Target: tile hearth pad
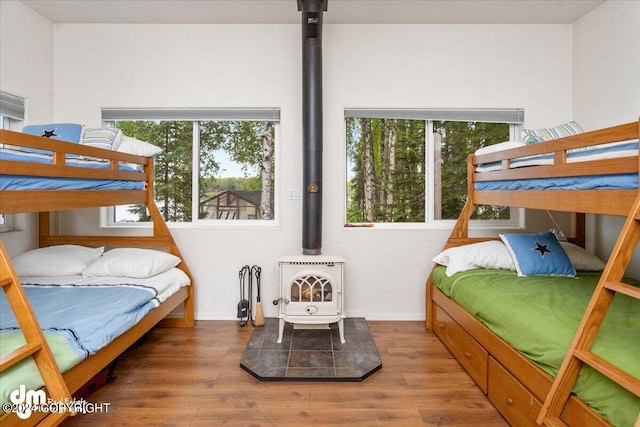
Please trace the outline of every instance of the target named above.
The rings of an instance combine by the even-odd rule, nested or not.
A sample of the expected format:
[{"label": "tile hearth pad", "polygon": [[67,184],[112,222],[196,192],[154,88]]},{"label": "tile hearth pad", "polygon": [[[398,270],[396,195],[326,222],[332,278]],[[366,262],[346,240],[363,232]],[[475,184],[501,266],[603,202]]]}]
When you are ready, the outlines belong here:
[{"label": "tile hearth pad", "polygon": [[344,320],[345,343],[341,344],[337,324],[332,324],[326,329],[295,329],[289,322],[285,326],[282,343],[277,345],[278,331],[278,318],[267,318],[264,327],[255,328],[239,364],[242,368],[261,381],[361,381],[383,367],[377,348],[364,318],[348,318]]}]

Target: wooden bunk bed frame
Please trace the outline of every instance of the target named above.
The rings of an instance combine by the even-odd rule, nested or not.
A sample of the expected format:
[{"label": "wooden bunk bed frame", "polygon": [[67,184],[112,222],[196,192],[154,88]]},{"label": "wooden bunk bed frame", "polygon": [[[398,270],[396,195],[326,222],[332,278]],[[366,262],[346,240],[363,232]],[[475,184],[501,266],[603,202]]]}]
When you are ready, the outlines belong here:
[{"label": "wooden bunk bed frame", "polygon": [[[140,190],[0,190],[0,214],[38,212],[38,247],[68,244],[114,247],[150,247],[163,249],[183,260],[178,266],[191,279],[191,286],[184,287],[142,318],[140,322],[102,349],[65,373],[60,373],[4,247],[0,241],[0,281],[27,341],[27,345],[0,359],[0,371],[8,368],[24,358],[33,356],[45,382],[47,396],[59,401],[67,399],[155,326],[172,327],[194,327],[194,285],[193,278],[174,240],[155,203],[153,196],[153,158],[128,154],[44,138],[0,129],[0,144],[41,149],[53,152],[53,164],[38,164],[16,161],[0,160],[2,174],[31,176],[142,181],[145,187]],[[111,206],[124,204],[145,204],[153,222],[152,234],[144,236],[92,236],[58,235],[52,232],[50,212],[82,208]],[[1,425],[58,425],[69,413],[47,414],[35,412],[26,420],[20,420],[15,413],[5,413],[0,419]],[[110,165],[109,171],[69,166],[65,162],[66,153],[108,160]],[[121,162],[137,164],[143,167],[140,172],[125,172],[118,170]],[[183,308],[182,317],[167,316],[181,304]]]},{"label": "wooden bunk bed frame", "polygon": [[[477,205],[492,205],[572,212],[576,214],[573,242],[584,247],[584,213],[591,213],[623,216],[627,218],[568,352],[555,380],[496,335],[432,284],[430,276],[427,280],[426,317],[426,328],[436,334],[510,424],[518,426],[536,426],[540,424],[551,426],[610,426],[610,423],[570,393],[581,367],[587,364],[640,397],[640,379],[632,376],[589,351],[615,293],[619,292],[640,299],[640,289],[620,283],[640,238],[640,194],[639,190],[556,190],[486,191],[475,190],[474,183],[480,181],[628,173],[637,173],[640,169],[640,156],[575,163],[567,163],[567,151],[599,144],[638,139],[640,135],[640,121],[541,143],[479,156],[470,155],[468,159],[468,199],[453,229],[444,249],[491,239],[469,237],[469,221]],[[512,159],[553,152],[553,165],[510,168]],[[499,171],[480,173],[475,172],[477,165],[499,161],[503,167]],[[635,425],[640,425],[640,414]]]}]

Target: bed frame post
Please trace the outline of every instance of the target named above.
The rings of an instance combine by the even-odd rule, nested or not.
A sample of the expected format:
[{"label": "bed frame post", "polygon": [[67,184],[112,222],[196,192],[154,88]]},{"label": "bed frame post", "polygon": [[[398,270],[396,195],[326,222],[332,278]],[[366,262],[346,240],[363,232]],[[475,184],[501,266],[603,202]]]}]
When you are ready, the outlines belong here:
[{"label": "bed frame post", "polygon": [[38,217],[38,247],[44,247],[42,242],[46,241],[46,238],[50,236],[50,217],[49,212],[39,212]]},{"label": "bed frame post", "polygon": [[[160,322],[159,326],[166,327],[193,327],[195,323],[194,312],[194,294],[193,277],[184,261],[177,266],[189,277],[192,286],[189,286],[189,297],[184,301],[183,314],[183,318],[175,317],[167,317]],[[147,206],[153,222],[153,229],[154,237],[166,239],[168,243],[166,246],[168,252],[184,260],[174,240],[168,227],[162,218],[161,214],[153,198],[150,196]],[[152,194],[151,190],[149,193]]]},{"label": "bed frame post", "polygon": [[183,260],[178,266],[189,278],[192,284],[188,287],[189,297],[184,301],[183,308],[183,318],[169,317],[162,320],[159,325],[165,327],[193,327],[195,323],[194,310],[194,284],[193,277],[189,270],[179,249],[155,202],[153,187],[153,159],[151,159],[144,169],[149,178],[147,182],[147,207],[153,223],[153,234],[155,238],[160,238],[167,241],[166,247],[167,251]]},{"label": "bed frame post", "polygon": [[[468,194],[465,204],[455,224],[444,248],[445,249],[467,243],[469,238],[468,233],[469,223],[471,216],[475,210],[476,206],[473,200],[473,181],[472,168],[473,155],[469,155],[468,158],[467,178]],[[428,331],[433,331],[434,310],[433,293],[433,286],[431,282],[431,274],[429,274],[426,283],[426,289],[425,326]]]}]

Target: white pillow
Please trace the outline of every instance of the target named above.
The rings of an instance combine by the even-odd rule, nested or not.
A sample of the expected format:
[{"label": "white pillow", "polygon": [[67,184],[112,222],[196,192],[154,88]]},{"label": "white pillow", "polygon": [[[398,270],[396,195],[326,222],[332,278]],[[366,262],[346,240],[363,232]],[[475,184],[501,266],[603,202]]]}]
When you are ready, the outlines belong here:
[{"label": "white pillow", "polygon": [[181,262],[180,258],[171,254],[156,250],[136,248],[117,248],[106,252],[99,258],[88,266],[82,273],[83,277],[94,277],[109,276],[139,278],[148,278],[164,272],[176,266]]},{"label": "white pillow", "polygon": [[589,271],[599,271],[603,270],[606,264],[599,258],[577,245],[567,242],[560,242],[561,245],[571,261],[576,270]]},{"label": "white pillow", "polygon": [[157,154],[163,151],[163,149],[147,142],[136,139],[122,134],[119,145],[115,151],[122,152],[141,156],[150,157]]},{"label": "white pillow", "polygon": [[517,141],[506,141],[496,144],[495,144],[480,148],[474,152],[475,155],[479,155],[488,154],[496,152],[513,148],[518,148],[528,145],[523,142]]},{"label": "white pillow", "polygon": [[446,275],[450,277],[457,272],[480,268],[515,270],[515,265],[512,257],[504,243],[500,241],[494,240],[455,247],[447,249],[435,257],[433,261],[439,264],[446,266]]},{"label": "white pillow", "polygon": [[87,266],[100,257],[104,251],[104,247],[92,248],[75,245],[59,245],[31,250],[12,258],[12,263],[16,271],[19,276],[64,276],[81,274]]}]

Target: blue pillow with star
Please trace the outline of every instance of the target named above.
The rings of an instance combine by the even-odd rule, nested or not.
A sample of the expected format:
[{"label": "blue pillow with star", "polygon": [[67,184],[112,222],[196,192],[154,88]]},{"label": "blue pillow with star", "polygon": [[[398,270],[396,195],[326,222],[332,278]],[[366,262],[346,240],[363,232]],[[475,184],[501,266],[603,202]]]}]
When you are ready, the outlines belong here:
[{"label": "blue pillow with star", "polygon": [[532,234],[508,233],[500,234],[500,237],[507,247],[513,258],[518,275],[522,277],[531,276],[556,276],[575,277],[576,273],[575,269],[568,256],[553,233],[549,231]]},{"label": "blue pillow with star", "polygon": [[74,143],[79,143],[82,139],[84,126],[80,124],[70,123],[53,123],[55,124],[34,125],[24,126],[22,132],[27,134],[39,136],[51,139],[59,140]]},{"label": "blue pillow with star", "polygon": [[[70,123],[52,123],[54,124],[34,125],[23,126],[22,132],[28,134],[56,140],[74,143],[80,143],[84,132],[84,126],[80,124]],[[21,147],[19,151],[51,155],[51,151]],[[68,155],[67,158],[80,157],[76,155]]]}]

